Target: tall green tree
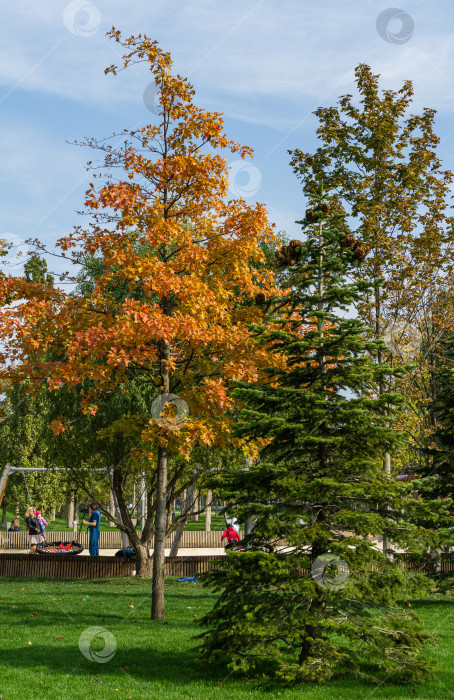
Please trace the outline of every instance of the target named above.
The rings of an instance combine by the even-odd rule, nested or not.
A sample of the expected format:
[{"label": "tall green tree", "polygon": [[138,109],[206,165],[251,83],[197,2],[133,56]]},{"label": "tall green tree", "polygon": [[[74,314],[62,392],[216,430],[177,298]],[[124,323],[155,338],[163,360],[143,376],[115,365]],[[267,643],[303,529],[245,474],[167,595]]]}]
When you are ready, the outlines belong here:
[{"label": "tall green tree", "polygon": [[[358,95],[343,95],[336,106],[318,108],[315,113],[319,121],[317,136],[322,144],[311,154],[298,149],[291,152],[293,170],[309,190],[317,191],[321,182],[336,194],[337,206],[353,218],[359,238],[370,252],[360,270],[352,272],[356,280],[366,277],[374,284],[357,304],[358,313],[371,329],[375,338],[388,340],[387,346],[378,351],[378,362],[416,361],[416,368],[404,378],[406,383],[401,389],[415,398],[419,429],[413,426],[416,441],[427,429],[427,411],[417,409],[434,398],[431,384],[426,382],[428,366],[432,363],[441,328],[452,328],[454,321],[453,307],[437,303],[437,292],[449,282],[453,271],[454,257],[453,217],[450,209],[452,173],[444,168],[437,151],[439,140],[435,130],[435,109],[425,108],[418,114],[412,113],[413,85],[407,79],[399,90],[380,89],[379,78],[368,65],[360,64],[355,71]],[[385,454],[385,469],[390,470],[389,454]],[[381,381],[380,392],[386,392],[389,388]]]},{"label": "tall green tree", "polygon": [[[286,356],[286,367],[280,371],[270,370],[268,384],[240,383],[235,396],[244,403],[235,435],[245,440],[266,442],[256,463],[243,472],[224,472],[222,484],[224,497],[239,519],[255,517],[253,532],[244,540],[250,551],[230,554],[227,566],[208,574],[208,584],[222,592],[213,609],[202,621],[211,628],[202,634],[202,654],[209,659],[225,656],[234,670],[274,675],[283,680],[323,681],[346,673],[369,679],[382,679],[387,675],[405,680],[422,679],[430,665],[418,656],[426,636],[413,613],[398,606],[396,600],[406,595],[415,581],[398,562],[398,549],[422,550],[425,531],[409,523],[410,515],[428,507],[410,495],[408,486],[396,482],[382,467],[382,454],[398,450],[405,439],[391,426],[405,399],[396,393],[375,394],[376,385],[405,370],[379,362],[376,356],[383,351],[383,342],[369,337],[363,321],[346,315],[352,304],[359,304],[372,287],[369,281],[349,281],[364,254],[361,246],[347,247],[344,216],[329,213],[329,203],[316,197],[303,222],[307,237],[303,243],[292,241],[286,253],[294,264],[293,286],[284,298],[270,300],[265,325],[255,327],[258,344],[272,344],[275,352]],[[373,541],[378,534],[386,537],[395,559],[392,563]],[[271,555],[258,550],[253,542],[265,542],[276,547]]]}]

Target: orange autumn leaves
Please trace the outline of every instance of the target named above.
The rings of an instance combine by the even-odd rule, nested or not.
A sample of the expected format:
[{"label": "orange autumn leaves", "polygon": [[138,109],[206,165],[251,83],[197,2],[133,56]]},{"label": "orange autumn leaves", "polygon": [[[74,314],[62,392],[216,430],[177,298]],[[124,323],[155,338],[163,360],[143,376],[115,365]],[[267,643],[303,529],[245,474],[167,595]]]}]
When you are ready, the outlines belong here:
[{"label": "orange autumn leaves", "polygon": [[[124,144],[106,151],[104,141],[87,140],[86,146],[104,155],[105,183],[97,189],[93,182],[86,193],[85,206],[92,216],[90,226],[80,227],[58,241],[59,252],[74,264],[96,257],[101,264],[89,290],[67,292],[13,278],[0,281],[0,331],[2,372],[15,380],[31,378],[36,384],[45,380],[50,391],[65,387],[84,387],[82,409],[84,413],[96,414],[97,398],[127,384],[131,377],[141,376],[159,391],[171,390],[189,405],[189,418],[181,429],[165,437],[187,455],[197,440],[208,444],[226,437],[230,429],[227,410],[233,406],[228,387],[232,380],[254,380],[272,358],[265,349],[256,347],[247,326],[260,320],[262,311],[249,302],[262,287],[277,295],[270,272],[256,265],[264,260],[259,244],[274,239],[264,206],[239,200],[227,202],[228,169],[222,150],[226,149],[242,158],[251,153],[224,135],[221,115],[204,111],[193,104],[193,89],[187,81],[170,73],[171,58],[146,38],[122,41],[117,32],[113,36],[130,50],[124,66],[142,59],[147,62],[160,91],[161,111],[159,123],[124,133]],[[143,426],[142,439],[152,444],[163,432],[152,419]],[[65,430],[64,419],[50,425],[56,434]]]}]

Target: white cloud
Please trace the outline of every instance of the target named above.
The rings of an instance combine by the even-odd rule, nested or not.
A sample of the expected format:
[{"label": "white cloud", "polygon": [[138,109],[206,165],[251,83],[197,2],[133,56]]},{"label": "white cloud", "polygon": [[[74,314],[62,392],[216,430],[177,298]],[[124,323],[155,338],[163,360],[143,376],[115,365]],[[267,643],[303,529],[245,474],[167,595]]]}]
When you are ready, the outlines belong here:
[{"label": "white cloud", "polygon": [[[438,3],[436,17],[431,5],[402,0],[401,5],[414,16],[415,30],[411,40],[400,46],[385,43],[376,32],[375,19],[386,3],[358,0],[305,2],[301,0],[246,0],[220,4],[218,0],[161,0],[152,4],[147,0],[95,0],[94,4],[101,19],[100,29],[86,37],[72,34],[63,23],[63,11],[70,4],[55,0],[40,4],[20,0],[3,6],[3,19],[0,33],[3,49],[0,59],[0,83],[11,90],[18,82],[21,89],[39,90],[82,103],[116,107],[140,104],[148,78],[141,66],[115,79],[103,75],[104,66],[120,60],[120,45],[105,39],[105,33],[113,24],[127,35],[141,31],[158,40],[163,48],[172,52],[177,70],[195,82],[202,98],[208,97],[217,108],[226,108],[235,117],[284,129],[295,121],[295,112],[326,102],[331,103],[341,93],[352,89],[353,68],[361,61],[370,63],[375,71],[383,74],[383,82],[398,87],[405,78],[415,79],[418,101],[450,111],[454,110],[454,95],[450,79],[454,50],[454,40],[446,20],[451,7],[443,0]],[[91,19],[81,11],[79,24]]]}]

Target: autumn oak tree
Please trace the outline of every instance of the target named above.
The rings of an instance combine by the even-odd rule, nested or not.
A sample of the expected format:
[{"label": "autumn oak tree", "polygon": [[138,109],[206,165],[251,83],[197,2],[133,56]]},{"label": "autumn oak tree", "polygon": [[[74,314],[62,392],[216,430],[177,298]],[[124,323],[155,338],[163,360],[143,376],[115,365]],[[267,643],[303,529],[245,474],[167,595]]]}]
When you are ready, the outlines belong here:
[{"label": "autumn oak tree", "polygon": [[[272,274],[254,264],[264,259],[258,243],[273,236],[263,204],[249,205],[241,200],[227,201],[228,169],[223,150],[242,158],[251,157],[251,150],[226,138],[221,115],[195,106],[193,88],[186,78],[172,74],[171,56],[142,34],[125,39],[114,29],[107,34],[125,50],[122,67],[110,66],[105,73],[112,75],[141,62],[148,66],[156,86],[160,112],[157,123],[122,132],[120,146],[117,139],[87,139],[83,144],[102,156],[102,165],[86,192],[85,207],[91,218],[87,227],[79,227],[58,241],[59,250],[74,264],[90,256],[102,257],[103,270],[90,294],[69,293],[21,278],[1,280],[0,302],[11,299],[16,303],[0,308],[1,365],[16,380],[27,378],[36,384],[45,380],[50,390],[84,385],[82,411],[97,413],[97,395],[105,395],[138,374],[168,400],[174,394],[188,404],[189,414],[181,424],[172,414],[173,407],[167,402],[161,415],[169,419],[164,422],[151,417],[141,428],[136,450],[156,474],[155,541],[153,567],[152,619],[164,620],[164,553],[167,506],[168,456],[178,453],[187,459],[196,444],[213,444],[229,433],[229,385],[232,380],[255,380],[260,367],[268,362],[267,350],[255,347],[246,326],[258,318],[259,310],[251,300],[260,288],[272,286]],[[119,306],[109,290],[113,279],[131,292]],[[64,421],[52,424],[56,432],[65,430]]]}]

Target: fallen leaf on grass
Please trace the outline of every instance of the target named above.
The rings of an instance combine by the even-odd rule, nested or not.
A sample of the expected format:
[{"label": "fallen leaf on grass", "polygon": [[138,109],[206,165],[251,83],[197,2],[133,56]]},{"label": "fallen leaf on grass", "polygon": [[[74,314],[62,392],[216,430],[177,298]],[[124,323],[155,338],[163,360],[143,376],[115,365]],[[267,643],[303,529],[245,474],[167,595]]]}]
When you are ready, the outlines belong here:
[{"label": "fallen leaf on grass", "polygon": [[27,644],[29,645],[32,645],[32,642],[30,641],[29,640]]},{"label": "fallen leaf on grass", "polygon": [[124,670],[128,670],[129,668],[128,664],[127,666],[126,664],[123,668]]},{"label": "fallen leaf on grass", "polygon": [[16,608],[19,606],[13,605],[12,604],[11,608]]},{"label": "fallen leaf on grass", "polygon": [[134,608],[134,604],[130,603],[127,605],[131,608]]},{"label": "fallen leaf on grass", "polygon": [[36,616],[40,614],[36,611],[34,613],[33,611],[30,615],[32,616]]},{"label": "fallen leaf on grass", "polygon": [[59,635],[55,640],[56,643],[59,639],[60,639],[64,637],[63,635]]}]

